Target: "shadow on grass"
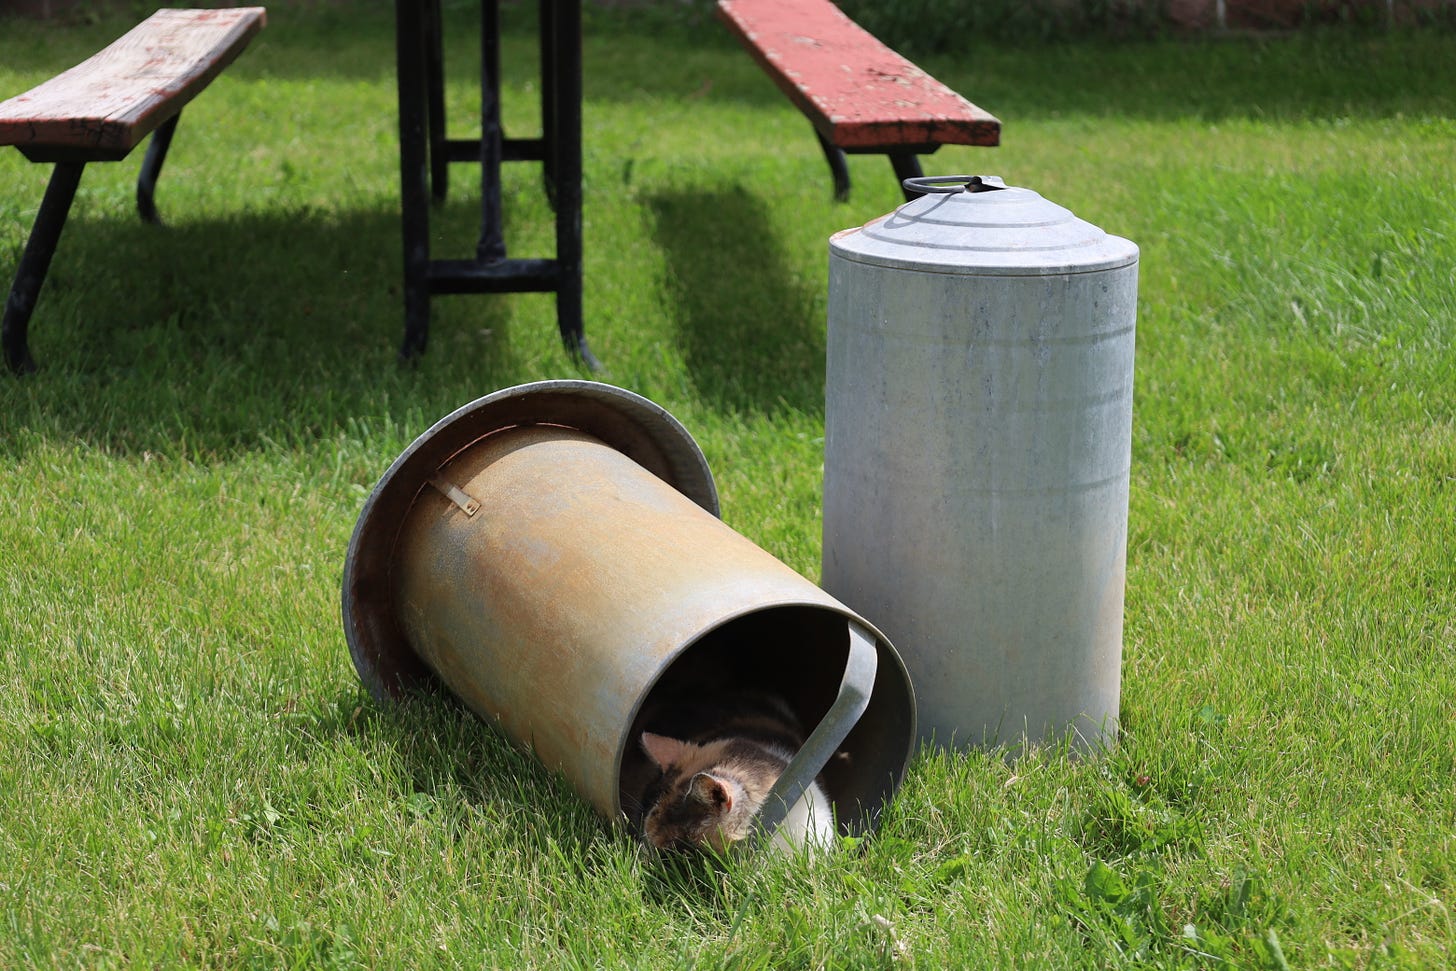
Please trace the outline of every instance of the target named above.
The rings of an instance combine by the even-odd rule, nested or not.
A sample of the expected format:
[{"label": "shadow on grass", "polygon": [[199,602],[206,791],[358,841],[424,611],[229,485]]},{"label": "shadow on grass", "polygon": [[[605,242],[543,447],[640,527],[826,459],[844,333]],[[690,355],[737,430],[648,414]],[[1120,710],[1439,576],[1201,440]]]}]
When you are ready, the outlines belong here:
[{"label": "shadow on grass", "polygon": [[359,689],[341,691],[291,715],[296,758],[307,759],[309,747],[344,735],[368,741],[395,770],[381,773],[396,789],[382,795],[401,804],[406,815],[437,817],[440,824],[481,825],[483,816],[494,828],[509,831],[504,839],[591,880],[603,865],[619,875],[620,850],[641,854],[641,892],[646,903],[700,915],[707,909],[721,918],[729,914],[738,871],[751,863],[706,852],[647,852],[624,827],[608,823],[572,787],[568,780],[479,718],[437,683],[396,702],[380,703]]},{"label": "shadow on grass", "polygon": [[300,713],[299,745],[310,745],[343,735],[369,741],[375,758],[391,764],[393,770],[380,773],[396,787],[382,795],[401,802],[410,815],[438,814],[457,820],[467,818],[471,809],[513,831],[513,839],[529,845],[533,852],[552,852],[570,862],[588,859],[587,847],[603,839],[627,839],[613,830],[572,789],[562,774],[552,771],[441,689],[422,691],[397,702],[379,703],[360,691],[344,691],[323,700],[312,713]]},{"label": "shadow on grass", "polygon": [[[22,379],[0,374],[0,449],[15,454],[39,437],[83,441],[99,449],[127,454],[219,456],[274,443],[302,446],[333,435],[351,421],[380,415],[423,428],[461,404],[511,382],[524,366],[511,337],[517,310],[533,318],[521,326],[555,340],[554,302],[550,294],[472,295],[433,300],[430,346],[418,366],[402,366],[396,357],[403,331],[398,214],[385,209],[353,212],[253,212],[218,221],[191,221],[179,211],[162,230],[131,219],[71,217],[30,324],[30,344],[41,370]],[[443,235],[478,213],[467,200],[447,206],[435,221]],[[0,265],[7,288],[14,263]]]},{"label": "shadow on grass", "polygon": [[[380,773],[395,783],[395,791],[382,794],[407,816],[430,819],[443,828],[488,825],[495,831],[488,841],[497,845],[508,844],[586,880],[617,883],[623,893],[639,887],[645,903],[700,916],[706,911],[721,919],[731,914],[735,863],[708,853],[647,853],[625,827],[606,822],[572,787],[564,775],[551,769],[479,718],[438,686],[392,704],[380,704],[360,692],[344,691],[322,702],[312,714],[300,713],[299,744],[305,746],[342,735],[362,739],[396,770]],[[641,855],[640,883],[624,876],[622,852]]]},{"label": "shadow on grass", "polygon": [[762,200],[738,186],[719,190],[687,190],[658,193],[645,199],[653,223],[652,236],[667,258],[668,285],[687,363],[699,393],[725,410],[767,413],[788,409],[808,414],[822,414],[825,345],[818,290],[790,272],[796,261],[783,251]]}]

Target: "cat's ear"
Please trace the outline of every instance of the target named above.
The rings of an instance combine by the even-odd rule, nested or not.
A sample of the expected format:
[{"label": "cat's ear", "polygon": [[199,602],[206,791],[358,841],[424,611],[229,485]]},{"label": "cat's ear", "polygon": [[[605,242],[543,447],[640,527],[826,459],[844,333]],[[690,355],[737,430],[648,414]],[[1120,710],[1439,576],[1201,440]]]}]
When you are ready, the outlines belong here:
[{"label": "cat's ear", "polygon": [[689,744],[679,740],[645,731],[640,738],[643,750],[658,768],[665,771],[668,767],[681,761]]},{"label": "cat's ear", "polygon": [[690,783],[689,796],[695,801],[716,812],[725,813],[731,811],[734,801],[732,788],[724,781],[706,772],[701,772],[694,776]]}]

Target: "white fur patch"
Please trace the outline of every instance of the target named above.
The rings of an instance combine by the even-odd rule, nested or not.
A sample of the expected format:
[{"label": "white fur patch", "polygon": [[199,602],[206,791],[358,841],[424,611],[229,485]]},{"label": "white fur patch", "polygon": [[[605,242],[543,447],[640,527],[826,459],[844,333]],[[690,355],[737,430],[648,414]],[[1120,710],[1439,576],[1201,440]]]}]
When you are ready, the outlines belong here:
[{"label": "white fur patch", "polygon": [[817,783],[811,783],[799,801],[793,806],[784,820],[774,833],[769,845],[771,849],[780,852],[794,852],[806,848],[823,851],[833,846],[837,833],[834,823],[832,808],[826,795]]}]

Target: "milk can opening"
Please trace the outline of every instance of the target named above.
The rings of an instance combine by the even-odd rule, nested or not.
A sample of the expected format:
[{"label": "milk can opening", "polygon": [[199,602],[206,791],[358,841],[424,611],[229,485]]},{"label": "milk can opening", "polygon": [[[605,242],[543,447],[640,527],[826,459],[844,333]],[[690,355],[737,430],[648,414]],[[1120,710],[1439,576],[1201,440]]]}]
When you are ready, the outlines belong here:
[{"label": "milk can opening", "polygon": [[[696,698],[735,692],[760,692],[782,698],[793,712],[806,736],[824,721],[836,699],[849,651],[848,615],[816,605],[788,605],[754,610],[709,630],[683,650],[647,691],[635,714],[619,766],[620,803],[630,823],[639,823],[638,805],[640,794],[656,772],[639,745],[643,731],[672,735],[688,722],[681,710]],[[893,656],[876,671],[871,701],[821,774],[842,834],[870,829],[902,778],[910,753],[906,742],[914,738],[914,701],[898,658]],[[887,653],[881,641],[876,646],[882,656]]]}]

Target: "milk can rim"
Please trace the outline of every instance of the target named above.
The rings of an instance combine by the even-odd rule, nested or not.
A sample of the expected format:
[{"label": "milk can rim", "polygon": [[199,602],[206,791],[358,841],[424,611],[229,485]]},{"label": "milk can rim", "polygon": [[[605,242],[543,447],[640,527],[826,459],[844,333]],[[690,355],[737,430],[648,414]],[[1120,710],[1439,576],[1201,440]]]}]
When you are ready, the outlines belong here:
[{"label": "milk can rim", "polygon": [[[863,265],[966,277],[1049,276],[1064,276],[1105,272],[1138,264],[1140,256],[1139,246],[1127,239],[1109,234],[1097,241],[1099,245],[1114,241],[1126,244],[1128,248],[1117,254],[1098,261],[1073,262],[1064,260],[1039,263],[984,260],[978,263],[956,262],[946,259],[912,258],[869,252],[844,245],[841,238],[859,232],[862,226],[841,231],[830,238],[831,256]],[[1073,253],[1071,248],[1051,250],[1004,250],[986,251],[965,249],[947,250],[926,248],[918,252],[941,253],[999,253],[1009,257],[1040,253]]]},{"label": "milk can rim", "polygon": [[[393,460],[365,500],[347,546],[341,589],[341,613],[345,639],[359,677],[370,694],[382,701],[397,697],[415,684],[400,682],[410,670],[418,671],[421,685],[435,681],[405,639],[395,631],[390,605],[361,601],[357,590],[384,585],[370,561],[379,557],[381,545],[393,543],[413,495],[426,485],[438,463],[490,434],[519,424],[500,410],[533,398],[573,398],[581,401],[582,430],[621,450],[624,445],[593,427],[592,414],[625,419],[676,463],[675,476],[664,480],[715,517],[719,516],[718,492],[705,456],[687,429],[668,411],[643,396],[609,384],[578,379],[536,381],[499,390],[459,407],[430,426]],[[393,668],[394,681],[384,671]],[[553,424],[564,424],[559,415]]]}]

